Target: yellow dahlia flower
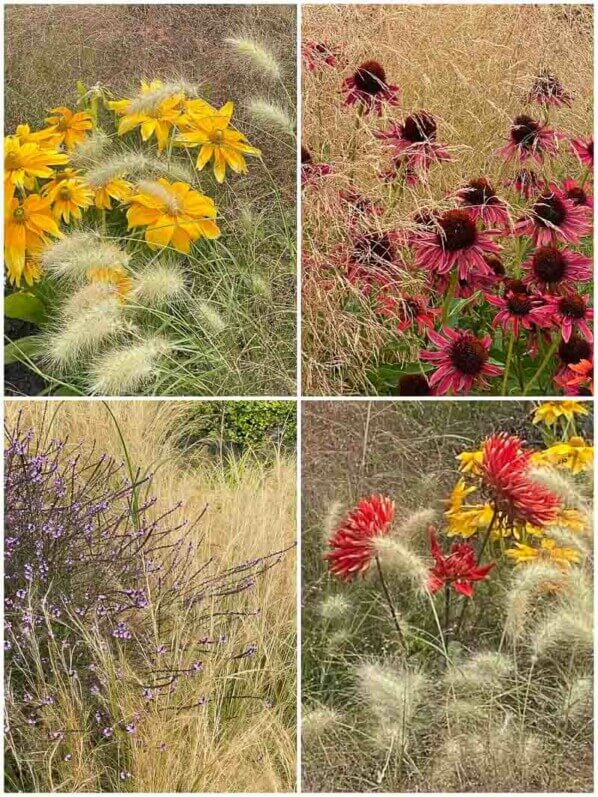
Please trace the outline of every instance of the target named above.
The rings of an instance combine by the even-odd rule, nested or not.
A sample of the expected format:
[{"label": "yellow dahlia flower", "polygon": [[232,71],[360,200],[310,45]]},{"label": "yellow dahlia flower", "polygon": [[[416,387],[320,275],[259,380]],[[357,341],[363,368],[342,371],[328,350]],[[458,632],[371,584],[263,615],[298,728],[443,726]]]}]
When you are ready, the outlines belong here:
[{"label": "yellow dahlia flower", "polygon": [[57,185],[47,192],[47,196],[51,203],[54,216],[57,220],[63,219],[66,224],[71,222],[71,217],[76,220],[81,220],[82,216],[82,210],[87,208],[93,203],[93,195],[89,188],[84,185],[81,181],[75,178],[68,178],[60,181]]},{"label": "yellow dahlia flower", "polygon": [[91,115],[86,112],[80,112],[74,113],[66,107],[61,106],[53,109],[49,112],[53,115],[46,118],[46,121],[51,127],[47,129],[47,132],[60,137],[60,143],[64,145],[69,152],[85,140],[87,134],[93,127],[93,123]]},{"label": "yellow dahlia flower", "polygon": [[534,424],[542,422],[548,425],[554,425],[560,417],[564,417],[570,421],[577,414],[586,416],[588,411],[584,403],[572,400],[565,400],[557,402],[545,402],[536,408],[533,419]]},{"label": "yellow dahlia flower", "polygon": [[227,167],[237,173],[247,173],[247,167],[244,155],[261,156],[261,151],[250,145],[243,134],[229,127],[234,107],[233,102],[227,102],[219,111],[212,113],[201,112],[197,114],[190,112],[184,116],[184,123],[186,131],[177,137],[177,142],[190,147],[200,147],[195,167],[199,170],[203,169],[208,162],[213,159],[213,169],[216,180],[220,183],[224,181]]},{"label": "yellow dahlia flower", "polygon": [[475,475],[479,470],[479,466],[482,462],[483,458],[483,453],[480,449],[476,451],[464,451],[457,455],[457,458],[459,462],[459,470],[465,473],[469,472]]},{"label": "yellow dahlia flower", "polygon": [[131,100],[127,99],[106,102],[108,107],[122,117],[118,129],[118,135],[124,135],[139,126],[143,142],[148,140],[155,134],[160,153],[166,148],[170,132],[181,116],[181,112],[184,95],[181,91],[164,98],[161,92],[165,85],[160,81],[155,80],[150,83],[141,82],[141,89],[139,97]]},{"label": "yellow dahlia flower", "polygon": [[181,182],[169,183],[164,177],[155,182],[145,182],[138,185],[135,193],[129,197],[130,208],[127,212],[128,228],[145,227],[145,239],[151,246],[158,247],[170,246],[183,253],[188,253],[192,243],[202,237],[213,239],[219,237],[220,231],[215,221],[217,213],[216,207],[212,199],[192,190],[188,184]]},{"label": "yellow dahlia flower", "polygon": [[[51,212],[50,200],[33,193],[21,202],[15,197],[5,203],[5,261],[10,281],[14,284],[19,284],[26,269],[27,256],[37,253],[44,245],[47,240],[47,235],[61,238],[62,234]],[[28,273],[35,273],[34,268],[30,264]]]},{"label": "yellow dahlia flower", "polygon": [[554,540],[546,538],[541,540],[540,545],[536,547],[516,542],[515,547],[505,551],[505,555],[515,560],[515,564],[523,564],[536,561],[547,561],[555,564],[561,567],[569,567],[571,563],[577,563],[580,559],[580,553],[576,549],[567,547],[559,547]]},{"label": "yellow dahlia flower", "polygon": [[15,188],[32,190],[36,178],[47,178],[52,176],[53,172],[51,167],[57,165],[68,163],[68,155],[49,149],[43,149],[36,143],[28,143],[22,144],[17,136],[7,136],[5,140],[4,175],[5,185],[5,195],[12,196]]}]

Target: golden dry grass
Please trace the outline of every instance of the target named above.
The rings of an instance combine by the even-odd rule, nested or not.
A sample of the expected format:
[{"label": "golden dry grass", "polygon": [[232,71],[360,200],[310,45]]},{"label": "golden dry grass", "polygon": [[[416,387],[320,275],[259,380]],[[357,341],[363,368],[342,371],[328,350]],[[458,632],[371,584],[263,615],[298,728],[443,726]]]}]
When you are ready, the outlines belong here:
[{"label": "golden dry grass", "polygon": [[[243,668],[244,674],[235,676],[221,659],[210,660],[202,674],[202,688],[219,711],[159,713],[139,726],[137,737],[148,745],[132,744],[129,753],[133,790],[143,792],[289,791],[295,787],[295,563],[292,551],[283,558],[282,563],[257,579],[250,603],[261,608],[261,614],[245,619],[234,633],[235,645],[257,644],[258,652]],[[280,457],[267,467],[250,458],[224,469],[191,448],[184,451],[175,445],[176,435],[184,435],[189,403],[113,401],[109,405],[126,442],[128,455],[134,466],[155,474],[150,492],[158,498],[156,513],[182,502],[171,519],[175,522],[197,516],[206,505],[208,509],[197,528],[198,562],[213,556],[220,569],[288,547],[295,538],[295,461]],[[6,402],[6,420],[10,428],[20,411],[23,427],[44,428],[52,438],[68,438],[71,444],[96,441],[96,449],[122,460],[124,452],[115,421],[103,402],[13,402]],[[38,789],[75,792],[97,790],[103,774],[100,756],[82,733],[70,764],[50,766],[45,759],[34,763]],[[56,707],[56,727],[81,727],[84,715],[76,691],[67,681]],[[139,709],[138,689],[128,688],[122,678],[116,677],[117,661],[105,655],[102,668],[107,678],[114,680],[119,708],[125,715]],[[200,630],[183,612],[175,623],[171,639],[183,652],[186,640],[197,639]],[[241,693],[272,696],[273,708],[261,700],[238,700],[235,712],[221,710],[236,677]],[[17,750],[22,761],[35,761],[34,750]],[[159,743],[166,743],[165,752],[155,753]],[[61,681],[58,671],[49,680]]]},{"label": "golden dry grass", "polygon": [[[496,185],[514,172],[492,153],[503,144],[512,117],[531,110],[523,101],[534,75],[543,67],[555,73],[575,98],[572,107],[552,114],[551,122],[569,136],[592,134],[592,10],[591,6],[537,5],[416,5],[368,6],[304,6],[301,38],[338,46],[349,62],[343,72],[332,69],[303,73],[302,100],[302,141],[316,160],[332,164],[334,175],[305,190],[303,202],[303,256],[324,262],[346,235],[347,219],[339,209],[338,190],[352,188],[387,209],[378,222],[382,231],[404,228],[417,208],[438,204],[465,179],[485,175]],[[322,288],[321,280],[304,279],[303,326],[304,369],[303,378],[305,394],[322,395],[370,392],[366,372],[377,351],[389,340],[388,332],[363,305],[356,313],[357,296],[347,303],[347,287]],[[402,120],[407,113],[426,109],[438,119],[438,141],[446,145],[456,160],[432,169],[429,185],[405,189],[402,197],[395,197],[376,175],[391,164],[387,151],[372,135],[373,129],[383,129],[387,118]],[[349,161],[356,116],[354,108],[342,107],[339,89],[343,78],[365,60],[375,59],[384,66],[388,82],[400,85],[401,106],[390,109],[380,121],[368,115],[357,137],[357,156],[354,168]],[[574,164],[569,155],[563,162]]]}]

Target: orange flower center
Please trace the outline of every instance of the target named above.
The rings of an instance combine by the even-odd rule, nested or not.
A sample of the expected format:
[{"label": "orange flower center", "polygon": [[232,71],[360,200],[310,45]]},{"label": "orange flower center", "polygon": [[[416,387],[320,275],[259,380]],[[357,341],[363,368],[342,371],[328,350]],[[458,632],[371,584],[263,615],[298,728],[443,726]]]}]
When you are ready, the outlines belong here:
[{"label": "orange flower center", "polygon": [[56,126],[58,131],[62,132],[66,132],[69,128],[69,124],[67,119],[63,116],[57,124]]},{"label": "orange flower center", "polygon": [[72,199],[72,194],[71,189],[67,186],[62,186],[57,194],[58,198],[64,201],[68,201]]},{"label": "orange flower center", "polygon": [[210,136],[210,141],[214,144],[219,146],[223,144],[224,140],[224,132],[221,130],[215,130]]},{"label": "orange flower center", "polygon": [[5,169],[10,171],[18,169],[21,165],[20,160],[18,153],[10,151],[5,156]]},{"label": "orange flower center", "polygon": [[24,223],[25,218],[26,216],[25,209],[21,207],[17,207],[13,212],[13,220],[17,223]]}]

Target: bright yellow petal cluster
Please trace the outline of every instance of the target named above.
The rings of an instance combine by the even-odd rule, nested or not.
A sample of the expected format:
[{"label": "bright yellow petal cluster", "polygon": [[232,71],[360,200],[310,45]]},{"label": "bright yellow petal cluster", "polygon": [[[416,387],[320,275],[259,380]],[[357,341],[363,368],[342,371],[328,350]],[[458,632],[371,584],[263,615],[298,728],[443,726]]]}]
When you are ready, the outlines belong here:
[{"label": "bright yellow petal cluster", "polygon": [[52,209],[54,216],[57,220],[63,220],[68,224],[72,218],[78,221],[82,219],[82,210],[87,208],[93,203],[93,195],[89,188],[76,178],[70,177],[59,181],[53,188],[47,192],[47,196],[52,204]]},{"label": "bright yellow petal cluster", "polygon": [[50,110],[52,115],[46,118],[46,122],[51,126],[45,131],[41,131],[53,135],[58,136],[61,144],[63,144],[69,152],[84,141],[89,131],[93,130],[93,123],[91,115],[86,112],[80,112],[74,113],[67,107],[61,106]]},{"label": "bright yellow petal cluster", "polygon": [[161,178],[155,183],[142,183],[128,199],[130,206],[127,215],[129,229],[145,226],[145,240],[153,247],[171,247],[187,255],[192,243],[202,237],[213,239],[219,237],[220,231],[215,221],[217,210],[212,199],[193,190],[188,184],[181,182],[169,183],[165,178]]},{"label": "bright yellow petal cluster", "polygon": [[30,263],[29,267],[26,263],[36,256],[44,246],[49,236],[61,237],[61,233],[51,211],[50,200],[37,194],[31,194],[22,201],[15,197],[5,203],[5,261],[10,281],[15,285],[19,285],[24,275],[27,280],[27,273],[30,277],[36,273],[35,267]]},{"label": "bright yellow petal cluster", "polygon": [[583,438],[576,436],[572,436],[568,442],[558,443],[549,447],[543,451],[535,453],[531,460],[536,464],[550,464],[571,471],[573,476],[592,468],[594,451],[593,446],[587,444]]},{"label": "bright yellow petal cluster", "polygon": [[475,451],[464,451],[457,455],[457,459],[459,462],[459,470],[464,473],[470,473],[475,474],[479,473],[479,469],[483,459],[483,453],[480,449]]},{"label": "bright yellow petal cluster", "polygon": [[[107,102],[107,106],[121,117],[118,129],[118,134],[123,135],[139,127],[143,141],[147,141],[155,135],[160,153],[166,148],[171,130],[178,122],[182,115],[184,96],[181,91],[163,99],[159,91],[165,87],[161,81],[155,80],[150,83],[141,82],[141,88],[139,97],[135,99],[126,99]],[[156,94],[156,102],[152,104],[151,99],[151,94]],[[141,103],[142,98],[147,102]]]},{"label": "bright yellow petal cluster", "polygon": [[61,153],[51,149],[43,148],[36,142],[22,143],[18,136],[6,136],[5,141],[4,170],[5,198],[12,197],[15,188],[33,190],[37,178],[43,179],[53,176],[52,166],[68,163],[68,157],[65,153]]},{"label": "bright yellow petal cluster", "polygon": [[570,421],[576,415],[587,415],[588,411],[584,403],[572,400],[566,400],[557,402],[545,402],[536,408],[533,419],[534,425],[541,422],[550,426],[555,424],[559,418],[563,417]]},{"label": "bright yellow petal cluster", "polygon": [[95,208],[109,210],[112,208],[112,200],[119,202],[124,202],[131,195],[132,189],[132,185],[124,179],[120,178],[114,178],[93,191]]},{"label": "bright yellow petal cluster", "polygon": [[125,270],[122,266],[115,266],[111,268],[107,267],[98,267],[89,269],[87,275],[90,282],[103,283],[113,286],[120,300],[124,301],[132,286],[132,280]]},{"label": "bright yellow petal cluster", "polygon": [[572,563],[576,563],[580,561],[580,553],[576,549],[568,547],[560,547],[553,539],[545,538],[540,541],[539,546],[532,546],[522,543],[516,542],[514,547],[505,551],[505,555],[514,560],[516,564],[524,564],[537,561],[547,561],[555,564],[561,567],[569,567]]},{"label": "bright yellow petal cluster", "polygon": [[261,156],[261,151],[250,144],[242,133],[230,127],[234,106],[232,102],[228,102],[217,111],[205,102],[190,101],[187,105],[186,113],[181,122],[181,126],[184,132],[176,138],[177,143],[190,147],[199,147],[196,168],[201,171],[212,159],[214,176],[219,184],[224,182],[227,167],[236,173],[247,173],[246,155]]}]

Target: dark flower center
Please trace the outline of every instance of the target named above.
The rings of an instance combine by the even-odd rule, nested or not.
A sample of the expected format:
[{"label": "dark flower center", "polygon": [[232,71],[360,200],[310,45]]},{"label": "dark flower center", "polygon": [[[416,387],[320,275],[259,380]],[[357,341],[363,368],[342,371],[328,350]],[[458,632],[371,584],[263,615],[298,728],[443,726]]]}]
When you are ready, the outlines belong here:
[{"label": "dark flower center", "polygon": [[488,354],[482,343],[473,336],[466,335],[453,343],[450,349],[450,356],[453,366],[461,373],[470,376],[474,376],[478,375],[484,366],[488,358]]},{"label": "dark flower center", "polygon": [[477,206],[489,204],[498,204],[498,199],[494,189],[486,178],[481,178],[470,181],[464,190],[464,201],[466,205]]},{"label": "dark flower center", "polygon": [[430,386],[426,377],[420,374],[405,374],[400,377],[398,383],[398,394],[404,396],[425,396],[431,394]]},{"label": "dark flower center", "polygon": [[593,139],[588,143],[587,148],[587,152],[593,160],[594,143]]},{"label": "dark flower center", "polygon": [[540,99],[549,99],[552,97],[565,97],[564,88],[560,80],[554,75],[548,71],[543,71],[536,77],[531,90],[532,95]]},{"label": "dark flower center", "polygon": [[525,316],[532,310],[532,303],[530,297],[525,293],[510,293],[507,299],[507,304],[510,314],[517,316]]},{"label": "dark flower center", "polygon": [[542,194],[539,199],[533,206],[533,211],[536,217],[536,221],[540,226],[547,227],[558,227],[564,222],[567,216],[567,211],[563,202],[555,194]]},{"label": "dark flower center", "polygon": [[383,67],[377,62],[373,60],[362,63],[354,74],[354,81],[358,89],[363,92],[373,95],[378,94],[386,88],[386,76]]},{"label": "dark flower center", "polygon": [[521,280],[517,279],[509,279],[505,284],[505,293],[509,292],[515,294],[527,294],[528,290],[525,284]]},{"label": "dark flower center", "polygon": [[303,146],[301,148],[301,163],[303,164],[310,163],[312,162],[312,158],[311,154],[307,148]]},{"label": "dark flower center", "polygon": [[510,132],[511,138],[514,142],[518,146],[524,149],[533,149],[537,140],[539,129],[539,124],[529,116],[525,115],[520,115],[515,118]]},{"label": "dark flower center", "polygon": [[353,261],[360,265],[373,268],[392,264],[394,257],[394,248],[389,236],[385,233],[369,233],[358,238],[355,242],[352,257]]},{"label": "dark flower center", "polygon": [[558,283],[566,276],[567,266],[566,260],[562,253],[555,247],[548,246],[537,249],[532,258],[532,266],[533,272],[538,281],[546,283]]},{"label": "dark flower center", "polygon": [[425,111],[421,111],[407,117],[402,127],[402,133],[404,138],[413,143],[421,143],[436,139],[437,125],[432,115]]},{"label": "dark flower center", "polygon": [[414,320],[422,310],[421,303],[416,299],[410,298],[402,300],[399,306],[399,312],[401,317],[405,320]]},{"label": "dark flower center", "polygon": [[569,189],[566,193],[567,197],[575,204],[581,206],[585,206],[587,203],[587,196],[584,190],[580,187],[574,187]]},{"label": "dark flower center", "polygon": [[580,319],[584,317],[586,308],[583,298],[577,294],[572,294],[562,298],[559,303],[559,309],[562,315],[575,319]]},{"label": "dark flower center", "polygon": [[468,248],[476,242],[477,236],[477,229],[474,221],[465,211],[453,210],[445,213],[439,218],[437,222],[441,229],[438,233],[439,241],[445,250],[452,252]]},{"label": "dark flower center", "polygon": [[433,211],[423,210],[415,213],[412,218],[414,223],[417,227],[429,230],[435,229],[437,216]]},{"label": "dark flower center", "polygon": [[561,360],[568,365],[579,363],[582,359],[591,360],[591,345],[584,339],[574,334],[568,342],[561,341],[558,349],[558,353]]},{"label": "dark flower center", "polygon": [[506,272],[505,268],[500,258],[493,254],[489,254],[484,256],[484,260],[489,267],[496,276],[501,277],[505,276]]}]

